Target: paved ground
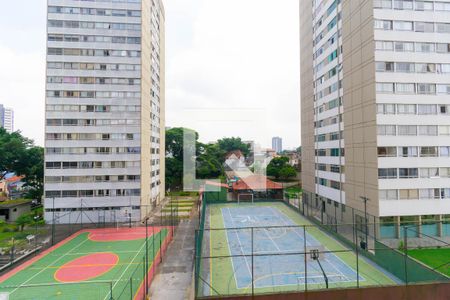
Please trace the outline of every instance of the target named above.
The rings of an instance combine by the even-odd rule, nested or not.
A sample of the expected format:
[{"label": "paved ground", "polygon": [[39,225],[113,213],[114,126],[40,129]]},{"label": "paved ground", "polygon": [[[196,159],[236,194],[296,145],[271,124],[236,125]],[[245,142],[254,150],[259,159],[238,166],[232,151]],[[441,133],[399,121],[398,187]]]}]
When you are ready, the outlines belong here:
[{"label": "paved ground", "polygon": [[196,222],[194,217],[194,220],[184,220],[180,223],[173,241],[170,245],[161,265],[159,266],[157,274],[150,287],[150,298],[153,300],[179,300],[190,299],[193,270],[194,244],[194,235]]}]

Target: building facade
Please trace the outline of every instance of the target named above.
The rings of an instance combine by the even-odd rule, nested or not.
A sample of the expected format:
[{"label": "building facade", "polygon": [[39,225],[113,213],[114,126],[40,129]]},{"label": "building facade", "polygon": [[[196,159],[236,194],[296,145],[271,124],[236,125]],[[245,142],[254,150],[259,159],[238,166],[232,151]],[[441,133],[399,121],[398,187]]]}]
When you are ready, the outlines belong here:
[{"label": "building facade", "polygon": [[[388,238],[399,238],[402,233],[402,226],[417,225],[417,231],[436,236],[450,236],[450,171],[450,1],[374,0],[301,0],[301,18],[300,31],[301,39],[302,179],[305,200],[321,209],[330,223],[353,222],[370,215],[380,224],[377,235]],[[357,211],[356,217],[347,214],[349,206]]]},{"label": "building facade", "polygon": [[164,175],[165,139],[165,63],[164,8],[161,0],[48,0],[46,94],[45,159],[45,218],[47,222],[68,223],[91,222],[110,222],[142,219],[164,197],[165,189]]},{"label": "building facade", "polygon": [[276,151],[276,153],[281,153],[283,151],[282,142],[282,138],[280,137],[273,137],[272,140],[272,149]]},{"label": "building facade", "polygon": [[0,105],[0,127],[4,128],[7,132],[12,133],[14,130],[14,113],[13,109],[4,107],[1,103]]}]

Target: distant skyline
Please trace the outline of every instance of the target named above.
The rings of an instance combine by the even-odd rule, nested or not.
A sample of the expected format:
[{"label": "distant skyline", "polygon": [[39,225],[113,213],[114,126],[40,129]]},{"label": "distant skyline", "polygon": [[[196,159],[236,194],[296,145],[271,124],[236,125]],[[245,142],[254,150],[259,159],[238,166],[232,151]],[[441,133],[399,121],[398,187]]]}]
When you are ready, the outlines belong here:
[{"label": "distant skyline", "polygon": [[[282,136],[286,149],[300,146],[299,79],[298,0],[286,0],[274,5],[270,0],[165,0],[166,18],[166,89],[166,125],[170,127],[189,127],[198,131],[203,142],[216,140],[225,136],[239,136],[245,140],[253,140],[265,147],[271,147],[271,136]],[[0,74],[2,93],[0,103],[15,109],[15,128],[42,145],[44,137],[45,59],[46,35],[46,0],[33,1],[18,0],[5,3],[0,15],[0,24],[3,34],[0,43]],[[213,119],[191,111],[201,111],[220,116]],[[239,112],[234,114],[229,111]]]}]

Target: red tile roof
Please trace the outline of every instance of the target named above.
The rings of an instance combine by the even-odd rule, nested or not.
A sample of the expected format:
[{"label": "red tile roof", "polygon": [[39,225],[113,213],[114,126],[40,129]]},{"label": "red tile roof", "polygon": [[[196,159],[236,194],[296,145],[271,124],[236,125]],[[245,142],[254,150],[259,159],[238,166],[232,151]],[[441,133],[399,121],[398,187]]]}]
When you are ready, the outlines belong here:
[{"label": "red tile roof", "polygon": [[282,185],[278,183],[274,182],[270,180],[265,176],[261,175],[252,175],[250,176],[243,178],[245,179],[240,179],[236,182],[233,183],[233,190],[266,190],[283,189]]}]

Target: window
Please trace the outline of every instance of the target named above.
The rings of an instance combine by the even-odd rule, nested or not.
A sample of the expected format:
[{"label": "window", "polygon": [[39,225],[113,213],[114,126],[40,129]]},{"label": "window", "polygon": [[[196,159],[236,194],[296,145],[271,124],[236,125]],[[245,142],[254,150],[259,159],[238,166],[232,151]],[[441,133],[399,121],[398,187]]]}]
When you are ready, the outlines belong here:
[{"label": "window", "polygon": [[418,152],[417,147],[400,147],[399,149],[399,153],[401,157],[416,157],[418,156]]},{"label": "window", "polygon": [[441,190],[441,197],[442,199],[446,199],[450,198],[450,188],[444,188],[442,189]]},{"label": "window", "polygon": [[405,136],[412,136],[417,135],[417,126],[413,125],[399,125],[398,128],[398,135]]},{"label": "window", "polygon": [[440,197],[440,191],[437,187],[436,189],[420,189],[419,192],[419,199],[439,199]]},{"label": "window", "polygon": [[440,84],[438,84],[437,87],[437,93],[440,94],[450,94],[450,85]]},{"label": "window", "polygon": [[375,20],[374,24],[374,28],[377,29],[388,30],[392,30],[392,21],[390,20]]},{"label": "window", "polygon": [[340,167],[339,165],[331,165],[330,167],[330,171],[334,173],[340,173],[341,168]]},{"label": "window", "polygon": [[422,52],[426,53],[435,52],[435,44],[433,43],[431,43],[417,42],[415,47],[417,52]]},{"label": "window", "polygon": [[395,114],[395,104],[377,104],[377,113],[380,114]]},{"label": "window", "polygon": [[413,83],[397,83],[396,86],[396,93],[403,94],[414,94],[415,92],[415,84]]},{"label": "window", "polygon": [[437,157],[438,155],[438,151],[437,147],[431,147],[427,146],[429,147],[420,147],[420,157]]},{"label": "window", "polygon": [[378,147],[378,157],[396,157],[397,155],[397,148],[395,147]]},{"label": "window", "polygon": [[341,185],[340,182],[335,181],[331,180],[330,181],[330,187],[334,189],[339,190],[341,189]]},{"label": "window", "polygon": [[433,9],[433,2],[429,1],[420,1],[416,0],[415,3],[415,10],[422,11],[432,11]]},{"label": "window", "polygon": [[416,72],[419,73],[436,73],[436,65],[432,63],[416,63],[415,66]]},{"label": "window", "polygon": [[450,146],[442,146],[444,147],[440,147],[440,156],[443,157],[449,157],[450,155]]},{"label": "window", "polygon": [[438,134],[438,126],[430,125],[426,125],[422,126],[419,126],[419,135],[424,136],[437,136]]},{"label": "window", "polygon": [[403,72],[410,73],[414,72],[414,63],[406,62],[397,62],[396,65],[396,71],[399,72]]},{"label": "window", "polygon": [[418,107],[418,114],[421,115],[432,115],[437,114],[437,106],[432,104],[419,104]]},{"label": "window", "polygon": [[375,44],[375,49],[378,50],[386,51],[390,51],[394,50],[394,46],[392,41],[376,41]]},{"label": "window", "polygon": [[420,178],[435,178],[439,177],[439,169],[437,168],[421,168],[419,172],[420,172]]},{"label": "window", "polygon": [[418,190],[416,189],[404,189],[399,191],[401,201],[402,200],[417,200],[418,198]]},{"label": "window", "polygon": [[413,29],[413,22],[411,21],[394,21],[393,26],[394,30],[403,31],[412,31]]},{"label": "window", "polygon": [[388,8],[388,9],[392,8],[392,1],[390,0],[374,0],[374,8],[386,8],[384,9]]},{"label": "window", "polygon": [[434,32],[434,23],[428,22],[415,22],[415,31],[418,32]]},{"label": "window", "polygon": [[447,168],[440,168],[439,174],[441,178],[449,178],[450,176],[450,168],[446,167]]},{"label": "window", "polygon": [[418,178],[418,169],[416,168],[400,168],[399,171],[399,178]]},{"label": "window", "polygon": [[335,157],[340,156],[340,149],[338,148],[334,148],[330,149],[330,156],[331,156]]},{"label": "window", "polygon": [[450,135],[450,126],[446,125],[442,125],[444,126],[439,126],[439,135]]},{"label": "window", "polygon": [[397,110],[398,114],[416,114],[416,105],[414,104],[398,104],[397,106]]},{"label": "window", "polygon": [[394,84],[392,83],[376,83],[376,91],[380,93],[393,93],[394,89]]},{"label": "window", "polygon": [[413,8],[413,1],[411,0],[394,0],[394,9],[403,10],[412,10]]},{"label": "window", "polygon": [[419,83],[417,85],[417,93],[422,94],[435,94],[436,92],[436,86],[435,84]]},{"label": "window", "polygon": [[322,171],[326,171],[326,165],[324,164],[317,164],[316,166],[317,170]]},{"label": "window", "polygon": [[390,179],[397,178],[397,169],[395,168],[382,168],[378,169],[378,178],[381,179]]},{"label": "window", "polygon": [[414,43],[410,42],[395,42],[394,46],[395,50],[395,51],[400,52],[413,52],[414,50]]},{"label": "window", "polygon": [[377,130],[378,128],[378,135],[383,135],[395,136],[396,134],[396,129],[395,125],[378,125]]},{"label": "window", "polygon": [[450,52],[450,44],[446,43],[438,43],[436,46],[436,51],[439,53],[446,53]]},{"label": "window", "polygon": [[381,72],[393,72],[394,70],[394,63],[392,62],[376,62],[376,71]]},{"label": "window", "polygon": [[398,200],[398,191],[396,190],[379,190],[379,200]]},{"label": "window", "polygon": [[442,114],[449,114],[450,112],[450,105],[439,105],[439,112]]},{"label": "window", "polygon": [[436,23],[436,32],[441,33],[450,33],[450,24],[448,23]]}]

